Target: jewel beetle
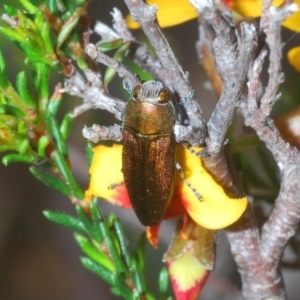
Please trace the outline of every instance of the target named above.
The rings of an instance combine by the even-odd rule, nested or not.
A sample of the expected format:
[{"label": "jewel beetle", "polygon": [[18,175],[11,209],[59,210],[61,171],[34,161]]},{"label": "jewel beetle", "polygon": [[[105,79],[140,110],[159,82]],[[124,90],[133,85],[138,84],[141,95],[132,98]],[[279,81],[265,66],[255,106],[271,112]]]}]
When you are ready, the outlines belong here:
[{"label": "jewel beetle", "polygon": [[175,176],[175,156],[176,142],[174,132],[174,128],[176,115],[170,91],[159,82],[154,80],[137,84],[133,90],[132,97],[128,102],[124,112],[123,135],[122,169],[127,190],[133,208],[138,218],[143,225],[148,226],[154,226],[161,221],[173,195]]}]

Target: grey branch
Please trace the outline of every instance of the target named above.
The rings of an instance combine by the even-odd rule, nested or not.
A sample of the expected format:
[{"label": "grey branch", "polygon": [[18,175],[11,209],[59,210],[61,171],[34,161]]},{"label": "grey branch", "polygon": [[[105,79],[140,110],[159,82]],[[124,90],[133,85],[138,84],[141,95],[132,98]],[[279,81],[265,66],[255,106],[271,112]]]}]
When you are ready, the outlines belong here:
[{"label": "grey branch", "polygon": [[88,140],[94,142],[92,143],[97,143],[98,141],[105,140],[121,141],[122,139],[122,132],[121,127],[120,125],[116,125],[107,127],[105,126],[101,126],[94,124],[91,128],[85,127],[83,130],[83,136]]},{"label": "grey branch", "polygon": [[102,41],[113,41],[117,39],[121,38],[125,41],[130,42],[130,46],[127,55],[133,59],[142,69],[152,74],[154,78],[166,84],[168,76],[168,73],[166,69],[164,69],[160,61],[152,55],[152,54],[144,44],[138,42],[131,33],[128,29],[127,24],[124,19],[120,11],[116,8],[113,9],[112,15],[114,23],[114,29],[112,29],[103,23],[97,20],[94,30],[96,33],[102,37]]},{"label": "grey branch", "polygon": [[[267,145],[281,169],[282,175],[281,189],[272,212],[268,220],[263,227],[262,234],[262,252],[265,257],[275,256],[280,257],[289,238],[293,235],[300,220],[300,185],[299,181],[300,169],[300,152],[284,141],[269,116],[273,105],[278,97],[277,93],[279,84],[283,81],[283,75],[281,71],[281,62],[282,52],[281,47],[280,24],[287,16],[294,12],[296,8],[294,4],[287,4],[280,8],[269,6],[264,7],[262,22],[267,37],[266,41],[269,47],[270,54],[269,77],[269,81],[264,94],[260,100],[259,119],[253,120],[253,116],[249,118],[252,125],[257,131],[260,137]],[[260,130],[257,128],[259,123]]]},{"label": "grey branch", "polygon": [[121,120],[122,113],[125,107],[125,103],[113,97],[107,93],[106,89],[102,85],[100,73],[96,73],[88,69],[85,73],[87,80],[82,77],[79,72],[75,71],[72,76],[65,80],[64,91],[70,94],[83,98],[84,103],[74,109],[74,115],[75,117],[87,110],[96,108],[106,110],[114,114],[117,119]]},{"label": "grey branch", "polygon": [[126,41],[133,41],[135,40],[132,34],[129,30],[127,26],[127,24],[120,11],[116,8],[114,8],[112,13],[113,21],[114,21],[113,26],[114,30],[117,32],[120,37]]},{"label": "grey branch", "polygon": [[[239,236],[240,232],[229,232],[228,237],[230,241],[232,252],[238,264],[243,281],[243,294],[245,299],[268,299],[275,296],[279,299],[285,299],[283,285],[278,264],[288,240],[294,233],[299,223],[300,217],[300,185],[299,181],[300,171],[299,165],[300,161],[299,151],[292,147],[282,139],[270,116],[271,110],[278,97],[278,86],[283,80],[281,69],[281,59],[282,55],[280,29],[281,23],[287,15],[296,9],[293,5],[287,3],[282,7],[277,9],[271,6],[272,1],[266,0],[263,4],[263,11],[260,28],[266,35],[266,40],[269,50],[269,80],[263,94],[260,93],[262,68],[266,55],[266,50],[262,49],[251,65],[248,76],[248,106],[244,110],[245,123],[255,129],[260,139],[264,141],[276,160],[281,171],[281,188],[273,209],[269,217],[263,227],[258,249],[252,235]],[[255,223],[248,230],[253,233],[255,232]],[[252,244],[251,254],[246,248]],[[244,216],[239,222],[246,221],[248,217]],[[235,224],[232,228],[237,229]]]},{"label": "grey branch", "polygon": [[222,79],[223,85],[223,91],[217,104],[207,125],[208,134],[207,149],[211,154],[220,152],[223,145],[228,128],[232,121],[243,86],[244,86],[251,59],[254,46],[255,29],[253,25],[250,25],[245,22],[241,23],[241,35],[236,29],[232,20],[218,9],[212,0],[190,0],[205,21],[210,24],[214,31],[216,36],[212,44],[215,56],[216,66],[219,73]]},{"label": "grey branch", "polygon": [[101,36],[101,41],[105,42],[106,41],[112,41],[120,38],[119,34],[113,30],[113,29],[102,22],[101,21],[97,21],[95,24],[94,28],[94,32]]},{"label": "grey branch", "polygon": [[156,53],[165,69],[169,70],[168,82],[164,82],[165,85],[173,89],[177,92],[181,99],[185,98],[191,89],[189,83],[187,74],[185,74],[177,60],[167,41],[165,37],[162,33],[156,21],[156,15],[157,5],[149,6],[141,0],[124,0],[128,7],[131,13],[133,19],[137,21],[140,25],[151,44],[154,48]]},{"label": "grey branch", "polygon": [[114,69],[118,74],[121,78],[124,78],[132,88],[139,82],[138,78],[134,75],[121,63],[113,59],[99,50],[94,44],[88,44],[85,48],[85,52],[93,59],[105,65]]}]

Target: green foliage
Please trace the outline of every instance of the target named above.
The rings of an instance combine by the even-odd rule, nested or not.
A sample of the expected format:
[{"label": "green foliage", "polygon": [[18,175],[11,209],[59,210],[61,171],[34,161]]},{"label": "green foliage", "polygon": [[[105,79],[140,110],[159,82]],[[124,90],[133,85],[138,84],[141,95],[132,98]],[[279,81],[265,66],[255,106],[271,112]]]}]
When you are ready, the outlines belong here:
[{"label": "green foliage", "polygon": [[30,171],[37,179],[41,181],[45,184],[59,191],[68,197],[71,197],[71,192],[69,186],[61,179],[56,175],[50,172],[49,169],[45,168],[46,167],[30,166]]},{"label": "green foliage", "polygon": [[[144,234],[142,238],[143,242],[139,242],[137,248],[133,253],[129,253],[124,232],[119,219],[112,215],[107,221],[103,215],[97,204],[96,198],[89,204],[85,203],[85,206],[77,205],[76,207],[78,218],[59,212],[45,211],[44,215],[52,221],[80,232],[75,234],[75,239],[86,257],[81,258],[82,265],[100,277],[112,286],[113,293],[127,299],[140,299],[143,297],[150,300],[155,299],[151,292],[148,289],[145,281],[143,264],[140,263],[141,256],[135,253],[144,253]],[[159,283],[161,295],[167,295],[168,291],[168,277],[165,269],[160,276]]]},{"label": "green foliage", "polygon": [[67,161],[59,151],[54,151],[52,154],[54,162],[60,173],[63,177],[66,183],[70,188],[77,199],[82,200],[84,199],[84,194],[80,187],[78,185],[71,171]]},{"label": "green foliage", "polygon": [[44,213],[45,217],[52,221],[56,223],[67,227],[80,232],[85,233],[85,228],[82,222],[78,219],[72,216],[62,212],[46,211],[44,211]]},{"label": "green foliage", "polygon": [[[58,9],[57,1],[47,1],[39,6],[28,0],[20,0],[23,9],[17,9],[9,5],[4,6],[7,22],[0,26],[0,32],[24,52],[25,56],[25,62],[31,66],[33,76],[28,76],[24,70],[17,75],[15,86],[8,80],[5,61],[1,53],[0,58],[0,151],[14,150],[16,153],[7,154],[2,161],[5,165],[15,162],[23,162],[31,164],[30,170],[34,176],[49,186],[60,191],[71,199],[82,200],[85,195],[77,183],[72,173],[66,144],[73,121],[72,112],[67,112],[61,123],[57,121],[56,115],[62,100],[59,83],[52,96],[49,87],[49,76],[51,71],[60,72],[66,75],[73,68],[70,62],[70,56],[74,59],[83,57],[83,51],[79,42],[78,31],[74,29],[78,25],[80,17],[85,13],[86,1],[59,1],[60,8],[65,6],[65,10]],[[33,91],[28,90],[33,86]]]},{"label": "green foliage", "polygon": [[70,34],[77,24],[79,20],[81,14],[83,10],[83,7],[78,7],[80,8],[76,8],[72,15],[69,18],[62,26],[57,38],[57,46],[60,47],[61,47],[63,43],[67,40],[70,35]]},{"label": "green foliage", "polygon": [[163,267],[159,275],[159,285],[160,295],[160,299],[163,300],[167,299],[169,294],[169,275],[167,269],[164,267]]}]

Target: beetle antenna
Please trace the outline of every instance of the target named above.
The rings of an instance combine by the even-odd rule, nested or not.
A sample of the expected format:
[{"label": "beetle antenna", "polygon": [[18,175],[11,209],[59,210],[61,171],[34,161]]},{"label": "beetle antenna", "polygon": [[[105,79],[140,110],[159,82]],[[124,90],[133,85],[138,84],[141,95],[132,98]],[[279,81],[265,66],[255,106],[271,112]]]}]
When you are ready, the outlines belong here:
[{"label": "beetle antenna", "polygon": [[178,164],[180,163],[176,163],[175,165],[178,172],[179,172],[179,176],[183,181],[195,195],[199,201],[202,201],[202,197],[200,193],[185,179],[184,178],[183,170],[182,169],[180,165]]}]

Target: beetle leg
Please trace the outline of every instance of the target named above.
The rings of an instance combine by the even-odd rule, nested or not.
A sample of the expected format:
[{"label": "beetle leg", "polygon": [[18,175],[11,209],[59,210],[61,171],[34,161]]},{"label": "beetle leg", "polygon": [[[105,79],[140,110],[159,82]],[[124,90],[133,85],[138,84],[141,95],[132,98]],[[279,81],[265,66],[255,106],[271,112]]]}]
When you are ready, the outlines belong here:
[{"label": "beetle leg", "polygon": [[195,99],[195,90],[191,90],[185,98],[184,98],[180,101],[179,105],[183,105],[188,102],[192,100],[193,99]]},{"label": "beetle leg", "polygon": [[120,182],[114,183],[108,186],[108,189],[114,189],[122,185],[123,183],[124,185],[124,181],[122,181]]},{"label": "beetle leg", "polygon": [[204,157],[208,155],[204,149],[203,151],[203,149],[199,151],[195,151],[192,147],[188,146],[185,147],[193,154],[199,157]]},{"label": "beetle leg", "polygon": [[178,164],[180,163],[176,163],[175,165],[180,177],[183,181],[195,195],[199,201],[202,201],[202,197],[200,193],[185,179],[184,178],[183,170],[182,169],[180,165]]},{"label": "beetle leg", "polygon": [[207,152],[203,149],[199,150],[201,151],[195,150],[194,150],[192,146],[191,146],[186,143],[181,143],[181,145],[183,145],[187,150],[193,154],[198,157],[204,157],[208,156]]},{"label": "beetle leg", "polygon": [[92,143],[97,143],[98,141],[105,140],[121,141],[122,139],[122,132],[121,127],[120,125],[106,126],[102,126],[94,124],[92,127],[85,127],[83,130],[83,136],[90,141],[94,142]]}]

